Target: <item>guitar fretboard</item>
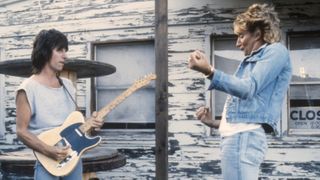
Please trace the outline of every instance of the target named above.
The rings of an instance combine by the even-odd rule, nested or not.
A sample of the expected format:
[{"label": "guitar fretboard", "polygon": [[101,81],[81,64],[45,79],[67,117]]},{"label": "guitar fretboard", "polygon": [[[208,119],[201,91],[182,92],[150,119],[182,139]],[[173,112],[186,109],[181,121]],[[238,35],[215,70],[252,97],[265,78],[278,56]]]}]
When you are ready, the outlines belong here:
[{"label": "guitar fretboard", "polygon": [[116,107],[128,97],[139,88],[138,88],[134,86],[131,87],[122,93],[118,96],[109,104],[103,108],[99,111],[98,112],[98,118],[103,119],[105,116],[106,115],[112,110]]},{"label": "guitar fretboard", "polygon": [[[146,85],[152,80],[156,79],[156,75],[152,74],[148,75],[144,78],[144,79],[137,82],[133,84],[133,85],[123,92],[118,96],[110,103],[98,111],[98,115],[97,118],[102,120],[103,122],[103,118],[112,110],[116,107],[134,92],[142,87]],[[80,129],[83,133],[87,132],[92,128],[90,124],[86,123],[84,123],[79,127]]]}]

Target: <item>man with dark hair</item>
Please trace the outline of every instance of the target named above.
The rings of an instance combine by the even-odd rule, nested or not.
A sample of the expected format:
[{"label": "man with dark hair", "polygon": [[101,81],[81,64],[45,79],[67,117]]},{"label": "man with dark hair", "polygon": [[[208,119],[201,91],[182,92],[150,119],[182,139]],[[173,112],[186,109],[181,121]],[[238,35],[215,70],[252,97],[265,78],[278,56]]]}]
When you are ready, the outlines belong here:
[{"label": "man with dark hair", "polygon": [[35,40],[33,44],[33,49],[31,57],[33,69],[33,73],[38,74],[50,59],[52,55],[53,51],[56,47],[58,51],[65,49],[66,53],[68,50],[68,41],[65,35],[58,31],[54,29],[50,29],[52,30],[44,30],[40,31]]},{"label": "man with dark hair", "polygon": [[[49,30],[43,30],[37,35],[33,45],[32,58],[33,75],[26,79],[18,88],[16,92],[16,106],[17,136],[24,144],[35,151],[39,152],[52,159],[61,160],[65,158],[68,152],[69,146],[60,147],[54,146],[50,146],[40,140],[37,136],[42,132],[59,126],[63,123],[70,113],[76,110],[76,104],[74,103],[75,95],[75,89],[69,79],[58,77],[59,72],[63,70],[64,63],[67,57],[66,53],[68,50],[68,42],[66,36],[62,33],[54,29]],[[59,178],[52,175],[38,162],[36,162],[34,176],[36,180],[54,180]],[[66,180],[78,180],[82,179],[82,162],[80,160],[73,171],[68,175],[60,178]],[[103,125],[103,120],[99,119],[95,111],[87,121],[95,128],[99,128]]]}]

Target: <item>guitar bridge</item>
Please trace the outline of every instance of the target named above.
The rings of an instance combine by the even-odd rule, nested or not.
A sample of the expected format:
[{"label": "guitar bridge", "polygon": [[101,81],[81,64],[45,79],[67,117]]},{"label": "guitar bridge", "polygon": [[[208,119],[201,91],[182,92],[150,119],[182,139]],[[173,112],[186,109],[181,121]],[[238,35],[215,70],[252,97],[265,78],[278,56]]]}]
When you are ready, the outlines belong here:
[{"label": "guitar bridge", "polygon": [[58,163],[57,168],[61,168],[65,166],[73,157],[77,155],[76,151],[72,151],[72,153],[66,156],[63,160]]}]

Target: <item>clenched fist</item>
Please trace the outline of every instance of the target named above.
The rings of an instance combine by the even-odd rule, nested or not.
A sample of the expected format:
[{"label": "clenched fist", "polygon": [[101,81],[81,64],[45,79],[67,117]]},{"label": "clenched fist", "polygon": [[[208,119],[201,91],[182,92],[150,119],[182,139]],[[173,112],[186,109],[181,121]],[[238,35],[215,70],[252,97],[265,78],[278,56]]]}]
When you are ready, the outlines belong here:
[{"label": "clenched fist", "polygon": [[220,124],[220,121],[218,120],[213,120],[211,111],[210,110],[208,107],[203,106],[199,108],[196,112],[196,117],[203,123],[208,126],[212,128],[218,128]]},{"label": "clenched fist", "polygon": [[203,53],[202,54],[199,50],[195,50],[197,51],[192,52],[189,57],[188,62],[188,66],[189,68],[197,71],[202,73],[207,76],[209,76],[213,74],[213,69],[206,58]]}]

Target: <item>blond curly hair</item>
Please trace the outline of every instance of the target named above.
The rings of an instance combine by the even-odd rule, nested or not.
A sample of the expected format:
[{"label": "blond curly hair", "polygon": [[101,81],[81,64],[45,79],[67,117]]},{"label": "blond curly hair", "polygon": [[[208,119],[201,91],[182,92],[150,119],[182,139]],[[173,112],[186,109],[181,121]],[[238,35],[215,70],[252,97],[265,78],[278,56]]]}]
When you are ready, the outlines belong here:
[{"label": "blond curly hair", "polygon": [[276,11],[275,11],[273,6],[266,4],[253,4],[244,12],[238,15],[235,20],[233,24],[235,29],[239,28],[238,29],[252,33],[258,29],[261,31],[263,39],[265,42],[270,43],[279,42],[281,38],[280,25],[279,27],[280,21]]}]

